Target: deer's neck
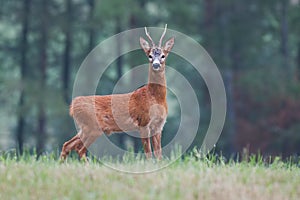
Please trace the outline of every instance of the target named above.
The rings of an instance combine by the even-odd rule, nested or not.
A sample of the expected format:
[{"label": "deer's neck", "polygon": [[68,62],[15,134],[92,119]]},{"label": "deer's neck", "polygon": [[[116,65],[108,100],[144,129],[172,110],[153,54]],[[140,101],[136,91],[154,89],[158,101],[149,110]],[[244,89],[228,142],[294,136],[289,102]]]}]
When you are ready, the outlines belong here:
[{"label": "deer's neck", "polygon": [[151,95],[155,97],[155,99],[159,102],[165,102],[166,100],[166,84],[165,71],[157,72],[155,72],[150,69],[149,71],[148,84],[148,88]]}]

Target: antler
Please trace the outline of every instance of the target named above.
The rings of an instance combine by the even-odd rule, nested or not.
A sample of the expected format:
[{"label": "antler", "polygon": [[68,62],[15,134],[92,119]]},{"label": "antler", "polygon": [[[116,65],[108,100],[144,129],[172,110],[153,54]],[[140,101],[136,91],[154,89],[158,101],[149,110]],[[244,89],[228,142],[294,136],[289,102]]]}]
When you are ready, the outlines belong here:
[{"label": "antler", "polygon": [[148,32],[146,26],[145,28],[145,32],[147,36],[151,42],[153,47],[155,46],[155,44],[152,39]]},{"label": "antler", "polygon": [[159,47],[161,47],[162,42],[163,38],[165,35],[167,27],[167,25],[166,23],[164,30],[164,31],[160,39],[159,43]]}]

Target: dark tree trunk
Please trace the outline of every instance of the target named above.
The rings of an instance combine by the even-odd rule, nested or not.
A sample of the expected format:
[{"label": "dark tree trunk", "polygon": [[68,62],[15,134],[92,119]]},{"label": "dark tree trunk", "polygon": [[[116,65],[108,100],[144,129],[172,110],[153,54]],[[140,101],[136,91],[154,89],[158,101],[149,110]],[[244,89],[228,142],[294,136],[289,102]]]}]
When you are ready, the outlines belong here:
[{"label": "dark tree trunk", "polygon": [[199,30],[200,34],[204,29],[205,31],[205,44],[207,51],[211,52],[214,48],[213,49],[213,44],[210,42],[208,42],[213,40],[211,38],[214,32],[216,16],[215,14],[216,14],[215,10],[216,8],[216,4],[214,0],[205,0],[204,3],[203,8],[204,6],[204,16],[203,23],[199,23],[200,25]]},{"label": "dark tree trunk", "polygon": [[24,106],[24,100],[25,94],[24,89],[21,89],[20,97],[19,102],[19,106],[17,127],[16,132],[17,130],[16,136],[18,152],[21,156],[23,152],[24,137],[24,133],[25,121],[23,110]]},{"label": "dark tree trunk", "polygon": [[[130,17],[129,25],[131,29],[136,28],[137,26],[137,20],[136,15],[132,13]],[[136,152],[140,149],[138,148],[143,146],[138,144],[140,144],[140,139],[135,137],[133,137],[129,139],[131,139],[133,143],[133,148]],[[135,54],[130,54],[129,57],[129,63],[131,67],[135,67],[137,63],[136,64]],[[130,38],[130,45],[134,44],[134,43],[136,39],[132,35]],[[135,80],[137,78],[133,70],[131,80]],[[143,2],[141,2],[140,6],[142,9],[144,5]]]},{"label": "dark tree trunk", "polygon": [[[116,49],[117,53],[119,56],[116,62],[117,78],[116,82],[117,81],[122,77],[123,57],[119,55],[122,55],[121,54],[122,46],[122,42],[120,37],[117,37]],[[122,148],[126,147],[125,146],[126,135],[124,134],[120,134],[119,137],[119,143]],[[121,21],[120,17],[117,17],[116,20],[116,34],[120,33],[121,31]]]},{"label": "dark tree trunk", "polygon": [[297,52],[297,61],[296,62],[298,70],[298,82],[300,79],[300,41],[298,41],[298,45],[297,49],[298,47]]},{"label": "dark tree trunk", "polygon": [[211,27],[214,23],[213,24],[215,17],[215,7],[214,0],[205,0],[204,3],[205,10],[204,21],[204,25],[207,29],[207,27]]},{"label": "dark tree trunk", "polygon": [[230,154],[232,154],[236,152],[235,142],[236,134],[236,111],[235,107],[234,88],[234,70],[232,69],[227,69],[224,74],[224,83],[226,91],[227,101],[227,122],[226,127],[228,134],[229,135],[227,145],[228,143],[228,147],[227,149]]},{"label": "dark tree trunk", "polygon": [[41,33],[40,46],[40,63],[38,67],[40,68],[40,75],[39,73],[40,78],[39,83],[40,88],[39,95],[40,93],[38,104],[38,116],[37,143],[37,151],[38,157],[45,150],[46,130],[46,122],[45,101],[46,97],[45,99],[46,91],[45,93],[46,85],[46,81],[47,77],[46,73],[47,67],[47,49],[48,37],[47,33],[48,15],[47,4],[47,0],[43,0],[42,5],[41,12],[42,10],[41,25],[41,29],[40,35]]},{"label": "dark tree trunk", "polygon": [[218,39],[219,37],[219,50],[218,54],[220,58],[220,62],[225,67],[224,74],[224,83],[226,91],[227,99],[227,116],[228,116],[225,128],[228,134],[227,142],[228,146],[224,148],[226,148],[230,154],[236,151],[235,145],[236,129],[236,116],[234,92],[234,80],[235,72],[238,68],[237,44],[229,43],[230,39],[230,13],[232,10],[228,8],[226,4],[220,1],[217,5],[218,21],[218,26],[217,31],[219,34]]},{"label": "dark tree trunk", "polygon": [[89,11],[90,9],[89,18],[89,44],[88,51],[90,51],[94,48],[95,38],[94,21],[94,16],[95,4],[94,0],[90,0],[88,1],[89,3],[89,8],[90,6]]},{"label": "dark tree trunk", "polygon": [[281,36],[281,44],[280,51],[282,55],[282,62],[283,68],[286,72],[287,78],[291,78],[293,75],[292,70],[290,65],[289,67],[289,61],[288,63],[289,58],[288,45],[288,21],[287,17],[288,1],[284,0],[281,0],[281,28],[280,32]]},{"label": "dark tree trunk", "polygon": [[42,102],[41,102],[39,106],[38,121],[38,126],[37,135],[38,133],[37,140],[37,155],[40,156],[43,152],[45,150],[46,132],[46,115],[44,106]]},{"label": "dark tree trunk", "polygon": [[23,3],[23,18],[22,27],[21,38],[20,47],[21,53],[20,74],[20,80],[22,85],[23,85],[20,89],[20,97],[18,105],[18,114],[16,134],[17,147],[20,154],[24,153],[23,152],[24,134],[25,121],[24,114],[25,95],[26,87],[25,81],[26,77],[27,66],[28,67],[26,56],[27,55],[28,41],[28,33],[29,19],[31,0],[24,0]]},{"label": "dark tree trunk", "polygon": [[[123,60],[121,56],[119,58],[118,56],[117,63],[117,80],[119,80],[120,79],[122,75],[122,72]],[[121,55],[122,46],[122,42],[120,37],[117,37],[117,55]],[[116,22],[117,22],[116,27],[116,34],[120,33],[121,31],[121,20],[118,16]]]},{"label": "dark tree trunk", "polygon": [[66,3],[66,20],[67,22],[65,24],[65,42],[64,57],[62,73],[62,86],[63,96],[66,103],[68,104],[70,103],[69,86],[70,66],[71,48],[72,32],[71,28],[72,16],[72,0],[67,0]]}]

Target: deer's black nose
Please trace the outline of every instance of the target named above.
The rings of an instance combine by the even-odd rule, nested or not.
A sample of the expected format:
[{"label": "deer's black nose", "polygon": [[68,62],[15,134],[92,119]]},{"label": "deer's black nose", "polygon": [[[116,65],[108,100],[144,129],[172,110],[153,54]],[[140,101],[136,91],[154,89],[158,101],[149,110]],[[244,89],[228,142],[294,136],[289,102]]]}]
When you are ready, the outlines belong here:
[{"label": "deer's black nose", "polygon": [[157,70],[158,68],[159,70],[160,64],[158,63],[153,63],[152,67],[153,65],[153,69]]}]

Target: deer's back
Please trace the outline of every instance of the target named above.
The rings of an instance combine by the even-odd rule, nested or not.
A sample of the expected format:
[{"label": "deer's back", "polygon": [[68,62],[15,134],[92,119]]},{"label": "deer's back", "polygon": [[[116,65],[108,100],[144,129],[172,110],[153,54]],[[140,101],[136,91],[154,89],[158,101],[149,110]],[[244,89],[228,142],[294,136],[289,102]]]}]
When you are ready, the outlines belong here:
[{"label": "deer's back", "polygon": [[166,102],[164,103],[158,104],[154,97],[151,96],[147,90],[147,86],[145,86],[131,93],[97,96],[86,96],[76,97],[72,102],[70,108],[70,114],[74,119],[80,128],[88,127],[92,129],[99,129],[99,127],[107,134],[114,132],[134,131],[139,130],[140,127],[150,126],[151,118],[159,116],[161,118],[165,120],[167,107]]}]

